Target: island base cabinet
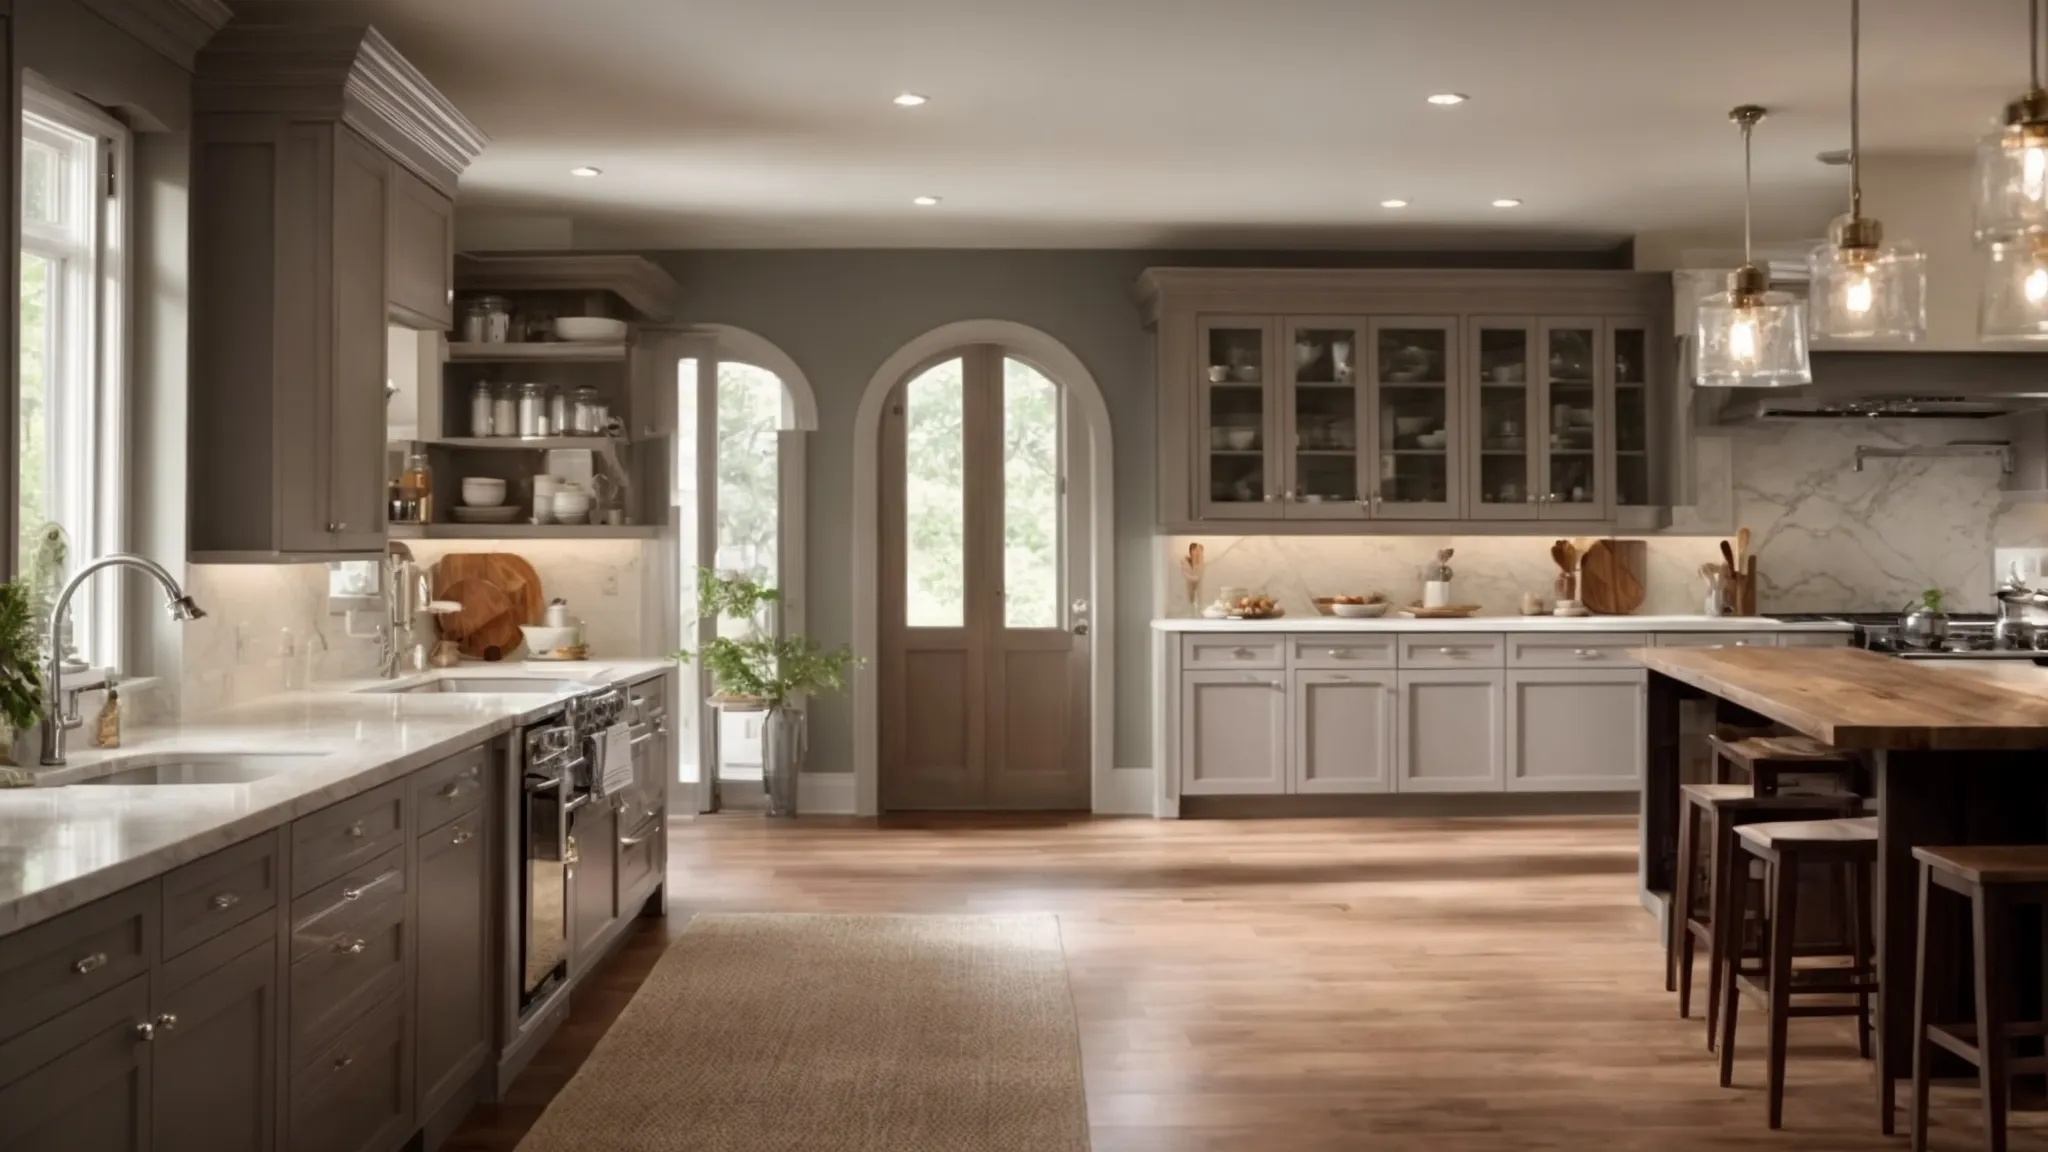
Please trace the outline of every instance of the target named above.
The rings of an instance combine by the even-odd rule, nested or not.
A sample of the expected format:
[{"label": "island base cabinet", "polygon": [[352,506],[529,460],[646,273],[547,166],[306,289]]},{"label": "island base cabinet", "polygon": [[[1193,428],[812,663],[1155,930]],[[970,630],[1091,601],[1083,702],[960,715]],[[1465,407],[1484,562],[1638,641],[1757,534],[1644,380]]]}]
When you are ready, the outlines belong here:
[{"label": "island base cabinet", "polygon": [[271,938],[184,987],[159,994],[152,1084],[156,1152],[205,1149],[209,1152],[260,1152],[277,1147],[277,1086],[279,999],[276,942]]},{"label": "island base cabinet", "polygon": [[432,1116],[484,1062],[490,1041],[490,889],[481,814],[474,811],[422,836],[418,848],[418,910],[415,1053],[419,1115]]},{"label": "island base cabinet", "polygon": [[1503,715],[1504,673],[1498,669],[1402,671],[1398,677],[1396,790],[1403,792],[1477,792],[1502,790],[1505,773],[1503,758]]},{"label": "island base cabinet", "polygon": [[1506,788],[1510,791],[1637,791],[1641,784],[1646,745],[1647,675],[1640,670],[1576,671],[1518,671],[1509,674],[1507,701]]},{"label": "island base cabinet", "polygon": [[1187,796],[1230,794],[1283,794],[1287,791],[1289,710],[1286,673],[1281,671],[1216,672],[1198,671],[1183,674],[1181,707],[1182,793]]},{"label": "island base cabinet", "polygon": [[408,1043],[403,998],[394,998],[365,1016],[291,1078],[290,1152],[385,1152],[410,1135],[412,1108],[412,1045]]},{"label": "island base cabinet", "polygon": [[149,1022],[149,978],[141,975],[0,1047],[0,1147],[12,1152],[143,1152],[151,1147],[151,1059],[154,1045],[143,1038],[142,1027]]},{"label": "island base cabinet", "polygon": [[1350,672],[1296,671],[1291,674],[1293,721],[1290,791],[1299,794],[1377,793],[1389,791],[1394,757],[1395,701],[1398,693],[1397,676],[1393,671]]},{"label": "island base cabinet", "polygon": [[572,977],[594,963],[616,918],[616,882],[618,862],[617,835],[617,814],[606,801],[594,800],[573,814],[572,859],[568,876],[571,948],[570,967]]}]

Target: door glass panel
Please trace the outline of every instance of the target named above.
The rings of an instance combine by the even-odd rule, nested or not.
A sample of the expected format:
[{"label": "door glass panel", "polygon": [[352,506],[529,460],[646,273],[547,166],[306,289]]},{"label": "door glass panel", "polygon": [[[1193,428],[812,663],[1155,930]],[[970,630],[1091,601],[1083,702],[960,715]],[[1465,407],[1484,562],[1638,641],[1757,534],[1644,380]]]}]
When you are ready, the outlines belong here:
[{"label": "door glass panel", "polygon": [[1597,330],[1589,328],[1553,328],[1547,334],[1549,493],[1553,504],[1581,504],[1597,502],[1595,465],[1598,441],[1594,372]]},{"label": "door glass panel", "polygon": [[1353,360],[1358,346],[1355,330],[1347,328],[1304,328],[1295,330],[1292,350],[1294,451],[1297,498],[1314,504],[1329,501],[1350,503],[1358,501],[1358,402]]},{"label": "door glass panel", "polygon": [[1207,328],[1203,385],[1207,399],[1210,500],[1217,503],[1245,503],[1262,501],[1265,496],[1265,453],[1268,431],[1265,426],[1264,332],[1261,328]]},{"label": "door glass panel", "polygon": [[[717,419],[717,538],[714,566],[773,587],[779,583],[776,553],[779,523],[779,442],[783,389],[780,378],[762,367],[736,362],[718,364]],[[721,626],[744,627],[746,621],[721,622]]]},{"label": "door glass panel", "polygon": [[1481,328],[1478,339],[1478,373],[1480,457],[1480,502],[1484,504],[1525,504],[1532,493],[1534,472],[1530,450],[1528,421],[1532,335],[1526,328]]},{"label": "door glass panel", "polygon": [[1390,504],[1442,503],[1449,500],[1449,429],[1448,331],[1440,328],[1388,328],[1379,331],[1377,342],[1377,375],[1380,404],[1380,456],[1378,490],[1383,502]]},{"label": "door glass panel", "polygon": [[1649,459],[1650,421],[1647,380],[1648,334],[1645,328],[1616,326],[1613,330],[1614,353],[1616,490],[1615,500],[1618,505],[1647,505],[1651,503]]},{"label": "door glass panel", "polygon": [[1003,486],[1004,624],[1005,628],[1060,628],[1060,444],[1059,393],[1056,385],[1033,367],[1013,359],[1005,359],[1003,386]]},{"label": "door glass panel", "polygon": [[905,625],[911,627],[961,627],[964,623],[965,571],[964,362],[957,358],[937,364],[906,383],[904,391],[905,459],[904,509],[905,587]]}]

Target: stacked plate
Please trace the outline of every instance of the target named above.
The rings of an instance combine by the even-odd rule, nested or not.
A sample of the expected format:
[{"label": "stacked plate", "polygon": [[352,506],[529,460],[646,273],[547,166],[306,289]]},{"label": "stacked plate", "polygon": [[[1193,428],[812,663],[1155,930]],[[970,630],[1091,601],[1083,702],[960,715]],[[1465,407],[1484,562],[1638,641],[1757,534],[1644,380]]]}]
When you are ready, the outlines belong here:
[{"label": "stacked plate", "polygon": [[506,505],[491,507],[475,507],[459,505],[450,509],[450,514],[457,523],[470,524],[506,524],[513,523],[521,510],[518,506]]}]

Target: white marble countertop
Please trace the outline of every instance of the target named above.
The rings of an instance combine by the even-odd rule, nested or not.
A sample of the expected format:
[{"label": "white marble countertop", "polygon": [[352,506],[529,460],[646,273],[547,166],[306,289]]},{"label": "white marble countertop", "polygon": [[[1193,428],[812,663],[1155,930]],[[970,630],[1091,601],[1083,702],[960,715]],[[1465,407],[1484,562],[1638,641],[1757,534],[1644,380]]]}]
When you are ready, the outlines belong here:
[{"label": "white marble countertop", "polygon": [[[79,729],[65,767],[34,770],[38,787],[0,790],[0,936],[68,911],[396,778],[521,726],[570,696],[600,684],[617,684],[673,667],[672,661],[648,659],[536,664],[472,665],[390,681],[333,683],[273,696],[174,723],[128,729],[118,750],[92,749]],[[296,753],[288,768],[243,784],[108,785],[61,786],[124,769],[213,754]],[[419,693],[376,691],[449,676],[575,679],[578,686],[547,693]]]},{"label": "white marble countertop", "polygon": [[1393,610],[1381,618],[1361,619],[1304,615],[1265,620],[1186,618],[1161,618],[1152,620],[1152,629],[1165,632],[1361,632],[1384,631],[1450,632],[1688,632],[1852,632],[1853,625],[1831,621],[1788,622],[1766,617],[1710,617],[1698,615],[1569,617],[1504,615],[1449,619],[1412,618]]}]

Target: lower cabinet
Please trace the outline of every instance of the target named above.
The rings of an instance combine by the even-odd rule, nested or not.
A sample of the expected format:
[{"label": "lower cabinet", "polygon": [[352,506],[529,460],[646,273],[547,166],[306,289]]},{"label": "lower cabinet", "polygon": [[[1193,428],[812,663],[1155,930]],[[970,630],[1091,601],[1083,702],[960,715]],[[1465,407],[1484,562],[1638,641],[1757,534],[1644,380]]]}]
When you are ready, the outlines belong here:
[{"label": "lower cabinet", "polygon": [[482,813],[472,811],[418,837],[418,905],[415,1054],[418,1110],[422,1118],[431,1116],[484,1064],[491,1040],[491,975],[495,971],[490,927],[491,890]]},{"label": "lower cabinet", "polygon": [[[276,1147],[279,1129],[277,1072],[280,1001],[276,942],[273,937],[182,986],[159,993],[154,1039],[152,1101],[154,1142],[157,1150],[205,1149],[209,1152],[255,1152]],[[179,967],[176,962],[164,966],[167,974]]]},{"label": "lower cabinet", "polygon": [[1290,712],[1288,705],[1287,673],[1277,671],[1193,671],[1182,675],[1181,725],[1182,791],[1185,795],[1240,794],[1280,794],[1287,791]]},{"label": "lower cabinet", "polygon": [[287,1147],[293,1152],[384,1152],[404,1142],[413,1130],[412,1048],[403,998],[393,998],[364,1016],[290,1078],[291,1135]]},{"label": "lower cabinet", "polygon": [[135,1152],[152,1148],[151,1065],[149,977],[140,975],[0,1047],[0,1147],[13,1152]]},{"label": "lower cabinet", "polygon": [[1646,745],[1647,676],[1640,668],[1584,671],[1510,671],[1506,699],[1506,788],[1511,791],[1568,791],[1635,790],[1641,786]]},{"label": "lower cabinet", "polygon": [[573,814],[570,834],[574,847],[568,879],[570,926],[570,971],[573,976],[590,964],[616,918],[617,834],[617,814],[606,801],[592,801]]},{"label": "lower cabinet", "polygon": [[1289,695],[1292,709],[1289,791],[1301,794],[1372,793],[1390,791],[1396,748],[1395,704],[1398,692],[1396,673],[1390,670],[1346,672],[1298,669],[1291,674]]},{"label": "lower cabinet", "polygon": [[1460,792],[1501,791],[1505,779],[1503,697],[1504,673],[1497,668],[1401,671],[1398,675],[1396,790],[1403,792]]}]

